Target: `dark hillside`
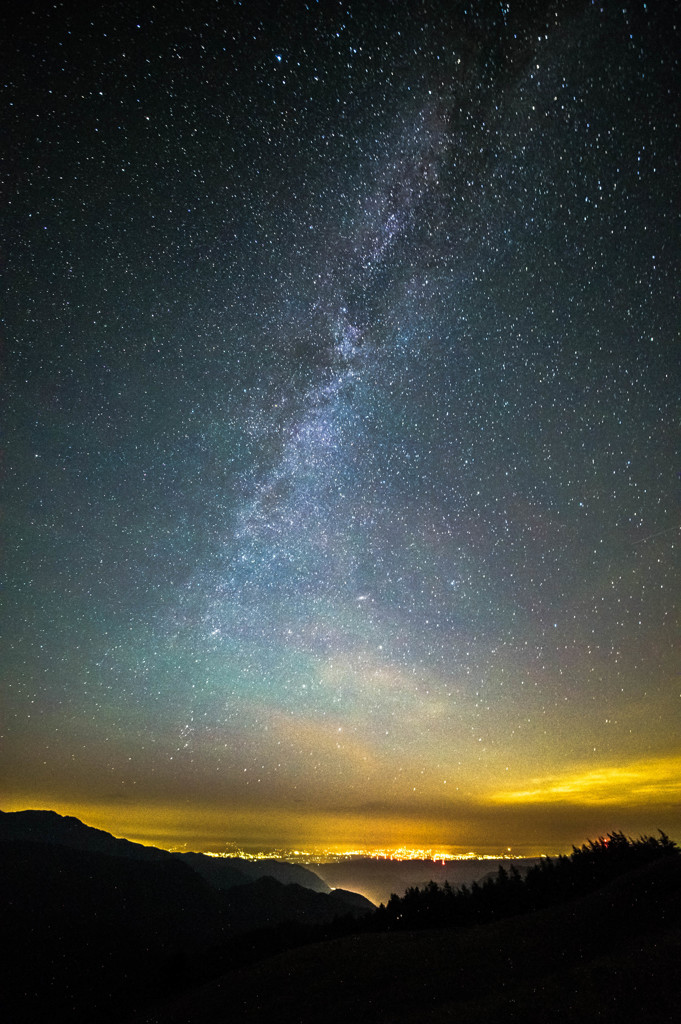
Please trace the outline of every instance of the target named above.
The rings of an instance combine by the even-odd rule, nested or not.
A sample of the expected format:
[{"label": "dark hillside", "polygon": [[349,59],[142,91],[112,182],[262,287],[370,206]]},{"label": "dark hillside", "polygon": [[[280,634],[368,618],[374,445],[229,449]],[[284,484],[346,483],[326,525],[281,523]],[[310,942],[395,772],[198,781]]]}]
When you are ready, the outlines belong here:
[{"label": "dark hillside", "polygon": [[249,860],[241,858],[232,858],[214,857],[199,853],[173,854],[184,861],[217,888],[226,889],[265,877],[273,878],[284,884],[295,884],[320,893],[330,893],[330,886],[313,872],[300,865],[268,859]]},{"label": "dark hillside", "polygon": [[[413,1024],[417,1021],[581,1021],[643,1021],[658,1024],[676,1021],[676,1002],[681,994],[676,965],[681,949],[681,855],[666,835],[631,840],[619,832],[586,844],[570,856],[540,862],[523,874],[503,866],[487,880],[459,889],[429,883],[375,909],[355,893],[322,893],[267,877],[229,886],[213,885],[191,866],[191,859],[151,850],[138,857],[129,855],[136,848],[67,818],[24,817],[39,838],[0,840],[0,940],[4,946],[2,990],[8,1005],[17,1005],[11,1020],[112,1024],[130,1020],[146,1024],[190,1024],[346,1022],[347,1018],[379,1024]],[[45,835],[62,828],[71,843],[49,842]],[[212,858],[200,858],[201,867],[210,867]]]},{"label": "dark hillside", "polygon": [[12,1019],[32,1021],[45,1012],[53,1020],[80,1019],[86,1008],[106,1020],[110,1014],[119,1015],[140,991],[159,994],[181,980],[183,965],[223,933],[219,908],[209,885],[187,866],[172,858],[139,860],[42,843],[17,841],[0,843],[0,939],[2,946],[3,993],[20,1007]]},{"label": "dark hillside", "polygon": [[292,921],[310,925],[327,923],[336,915],[353,914],[357,916],[371,912],[375,909],[369,901],[353,893],[343,894],[339,892],[332,894],[316,893],[309,889],[295,884],[283,885],[275,879],[264,877],[246,885],[233,888],[223,895],[230,931],[247,931],[251,929],[276,926]]},{"label": "dark hillside", "polygon": [[225,890],[235,886],[247,884],[250,879],[239,867],[236,863],[220,858],[210,857],[199,853],[189,852],[175,855],[177,859],[186,864],[215,888]]},{"label": "dark hillside", "polygon": [[[117,1021],[138,1006],[211,976],[221,971],[308,938],[309,929],[375,909],[358,894],[327,893],[269,878],[249,879],[232,865],[199,855],[187,858],[134,844],[49,812],[28,812],[0,818],[0,941],[5,952],[0,964],[3,997],[18,1007],[12,1021],[34,1021],[44,1016],[52,1021]],[[211,884],[211,873],[194,870],[197,865],[205,869],[216,868],[217,885]],[[300,869],[306,880],[316,877]]]},{"label": "dark hillside", "polygon": [[620,1024],[631,1021],[653,1024],[676,1024],[681,998],[681,858],[662,859],[621,876],[599,890],[557,906],[472,928],[356,935],[287,952],[260,964],[225,975],[221,980],[137,1020],[134,1024],[216,1024],[231,1021],[268,1024],[347,1024],[348,1019],[359,1024],[508,1024],[546,1024],[547,1020],[561,1024]]},{"label": "dark hillside", "polygon": [[271,860],[249,860],[238,858],[211,857],[200,853],[174,853],[115,837],[107,832],[87,825],[75,817],[63,816],[51,810],[28,810],[16,812],[0,812],[0,841],[25,840],[38,843],[53,844],[75,849],[140,860],[155,861],[173,858],[184,862],[216,888],[225,889],[266,876],[275,878],[284,884],[298,884],[317,892],[330,892],[329,886],[311,871],[299,865]]},{"label": "dark hillside", "polygon": [[116,837],[105,831],[86,825],[75,817],[63,816],[51,810],[26,810],[15,812],[0,811],[0,841],[24,840],[36,843],[54,844],[74,849],[136,859],[157,861],[173,857],[169,852]]}]

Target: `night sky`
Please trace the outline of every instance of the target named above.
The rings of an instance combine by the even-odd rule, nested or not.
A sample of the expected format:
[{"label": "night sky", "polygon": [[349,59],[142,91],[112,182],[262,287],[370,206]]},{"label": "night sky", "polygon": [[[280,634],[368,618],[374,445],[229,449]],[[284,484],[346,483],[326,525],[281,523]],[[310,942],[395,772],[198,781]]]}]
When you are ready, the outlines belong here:
[{"label": "night sky", "polygon": [[2,808],[50,807],[133,839],[195,849],[417,847],[553,853],[614,828],[681,835],[679,280],[681,35],[674,3],[296,2],[123,3],[20,5],[3,27],[2,564]]}]

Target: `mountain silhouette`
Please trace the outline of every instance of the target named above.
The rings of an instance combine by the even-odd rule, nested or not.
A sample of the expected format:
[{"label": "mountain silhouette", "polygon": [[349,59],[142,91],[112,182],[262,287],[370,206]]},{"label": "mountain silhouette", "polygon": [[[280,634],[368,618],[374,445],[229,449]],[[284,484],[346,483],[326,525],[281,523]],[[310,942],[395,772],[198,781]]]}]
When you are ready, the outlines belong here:
[{"label": "mountain silhouette", "polygon": [[284,884],[296,884],[320,893],[331,893],[331,887],[313,872],[299,865],[274,860],[214,857],[199,853],[174,853],[115,837],[107,832],[87,825],[74,817],[62,816],[51,810],[27,810],[18,812],[0,812],[0,841],[19,840],[54,844],[84,851],[103,853],[113,856],[138,860],[155,861],[171,858],[181,860],[217,889],[228,889],[235,885],[241,885],[265,876],[271,877]]},{"label": "mountain silhouette", "polygon": [[525,873],[501,865],[496,876],[458,889],[430,882],[376,909],[355,892],[323,892],[268,876],[249,879],[241,861],[223,863],[202,855],[178,855],[128,842],[49,811],[0,815],[0,984],[13,1024],[45,1020],[75,1024],[215,1024],[222,1022],[285,1024],[339,1023],[350,1018],[370,1024],[407,1024],[452,1020],[476,1024],[524,1024],[643,1021],[647,1024],[675,1023],[681,998],[681,855],[666,835],[631,840],[617,832],[573,850],[572,856],[540,861]]},{"label": "mountain silhouette", "polygon": [[329,885],[314,873],[300,865],[268,859],[249,860],[242,858],[211,857],[203,854],[191,852],[173,855],[184,861],[212,885],[219,889],[229,889],[236,885],[243,885],[263,877],[271,877],[284,884],[294,884],[313,891],[327,894],[332,891]]},{"label": "mountain silhouette", "polygon": [[16,812],[0,812],[0,841],[19,840],[60,845],[75,849],[140,860],[163,860],[172,856],[169,852],[113,836],[107,832],[86,825],[75,817],[61,815],[51,810],[27,810]]},{"label": "mountain silhouette", "polygon": [[[269,862],[227,862],[198,854],[180,855],[130,842],[49,811],[0,812],[0,939],[6,952],[2,962],[3,988],[9,1004],[16,1004],[13,1021],[33,1021],[45,1013],[51,1021],[119,1020],[141,1001],[157,998],[203,975],[206,963],[219,962],[223,969],[254,954],[237,937],[260,930],[320,925],[342,916],[363,914],[373,906],[357,894],[333,893],[310,872],[291,864],[290,877],[302,878],[314,888],[269,877],[252,877],[256,872],[273,868]],[[284,865],[276,865],[281,878],[289,877]]]},{"label": "mountain silhouette", "polygon": [[358,894],[335,891],[330,895],[316,892],[295,884],[284,885],[272,877],[262,877],[247,885],[232,888],[224,896],[230,927],[234,930],[247,930],[277,925],[293,921],[306,924],[320,924],[331,921],[335,916],[365,914],[375,908],[371,902]]},{"label": "mountain silhouette", "polygon": [[295,949],[238,969],[163,1004],[162,1013],[140,1016],[133,1024],[217,1024],[226,1020],[245,1024],[345,1024],[349,1020],[371,1024],[547,1024],[639,1024],[677,1024],[681,1002],[681,858],[665,858],[622,875],[596,891],[544,909],[472,927],[357,933]]}]

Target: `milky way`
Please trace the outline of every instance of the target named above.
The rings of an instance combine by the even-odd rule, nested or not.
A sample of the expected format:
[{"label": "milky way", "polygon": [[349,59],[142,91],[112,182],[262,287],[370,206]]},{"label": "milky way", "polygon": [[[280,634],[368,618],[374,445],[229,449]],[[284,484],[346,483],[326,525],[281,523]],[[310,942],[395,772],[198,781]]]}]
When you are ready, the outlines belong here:
[{"label": "milky way", "polygon": [[504,4],[291,4],[173,6],[172,13],[124,4],[84,19],[58,6],[42,21],[19,14],[6,35],[6,135],[11,139],[5,319],[4,513],[8,583],[5,593],[3,807],[51,806],[165,845],[419,843],[536,849],[579,841],[589,829],[678,827],[679,368],[678,31],[672,11],[579,4],[512,9]]}]

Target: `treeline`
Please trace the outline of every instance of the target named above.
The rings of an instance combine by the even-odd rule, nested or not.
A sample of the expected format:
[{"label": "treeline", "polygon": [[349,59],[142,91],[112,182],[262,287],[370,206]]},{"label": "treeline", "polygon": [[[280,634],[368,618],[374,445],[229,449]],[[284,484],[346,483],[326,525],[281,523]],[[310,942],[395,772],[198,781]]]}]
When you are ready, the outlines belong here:
[{"label": "treeline", "polygon": [[544,859],[521,875],[511,861],[508,868],[501,864],[496,873],[481,882],[454,888],[446,881],[442,887],[432,881],[422,888],[409,888],[401,898],[393,893],[386,907],[383,903],[364,923],[374,930],[389,930],[467,926],[544,908],[576,898],[596,889],[625,873],[643,866],[662,857],[680,855],[681,849],[661,830],[659,837],[643,836],[633,840],[620,832],[614,832],[574,848],[571,855]]}]

